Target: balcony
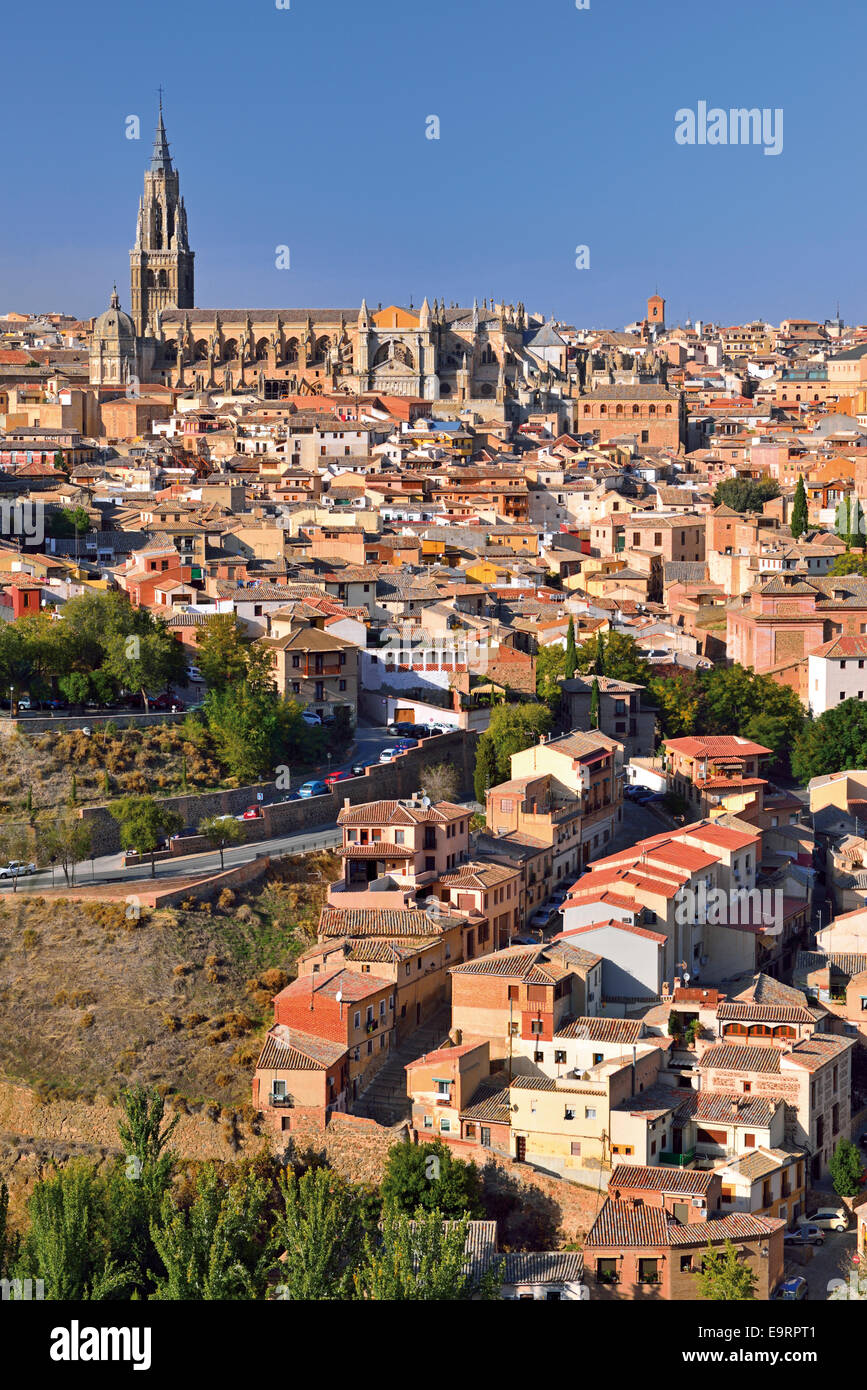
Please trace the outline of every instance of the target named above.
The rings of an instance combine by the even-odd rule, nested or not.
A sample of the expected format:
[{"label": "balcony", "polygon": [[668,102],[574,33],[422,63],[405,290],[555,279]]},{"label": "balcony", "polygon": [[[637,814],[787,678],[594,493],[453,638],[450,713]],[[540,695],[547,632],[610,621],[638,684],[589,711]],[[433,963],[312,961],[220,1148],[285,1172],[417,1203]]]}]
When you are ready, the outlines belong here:
[{"label": "balcony", "polygon": [[271,1092],[268,1097],[268,1102],[269,1106],[277,1108],[290,1108],[294,1107],[294,1098],[289,1094],[277,1095]]},{"label": "balcony", "polygon": [[660,1154],[660,1163],[664,1165],[683,1167],[688,1167],[694,1162],[696,1153],[695,1147],[679,1154],[672,1151],[662,1151]]}]

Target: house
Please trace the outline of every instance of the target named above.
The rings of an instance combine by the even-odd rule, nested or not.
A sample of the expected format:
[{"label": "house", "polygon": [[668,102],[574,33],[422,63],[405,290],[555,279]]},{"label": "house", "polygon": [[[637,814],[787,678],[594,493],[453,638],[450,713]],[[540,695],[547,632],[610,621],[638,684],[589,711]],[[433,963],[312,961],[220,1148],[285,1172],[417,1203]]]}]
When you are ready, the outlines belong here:
[{"label": "house", "polygon": [[651,754],[654,747],[656,724],[656,710],[645,703],[646,691],[643,686],[604,676],[577,676],[561,681],[562,703],[565,707],[567,722],[572,729],[591,731],[591,703],[594,683],[599,687],[598,729],[612,739],[618,741],[623,745],[627,759]]},{"label": "house", "polygon": [[395,1028],[395,988],[392,980],[341,968],[297,978],[274,997],[275,1024],[304,1031],[311,1035],[340,1045],[347,1058],[344,1089],[347,1106],[358,1098],[387,1059]]},{"label": "house", "polygon": [[268,1033],[257,1061],[252,1087],[253,1108],[262,1112],[269,1127],[281,1131],[291,1130],[294,1120],[313,1118],[324,1125],[332,1111],[345,1109],[349,1075],[347,1049],[342,1043],[278,1023]]},{"label": "house", "polygon": [[550,797],[559,801],[574,799],[581,803],[581,838],[575,846],[576,871],[580,871],[614,835],[622,820],[622,786],[623,746],[618,740],[598,731],[573,731],[562,736],[544,739],[530,748],[513,754],[511,758],[511,780],[550,774]]},{"label": "house", "polygon": [[754,820],[763,809],[763,795],[769,784],[760,774],[762,764],[773,754],[772,750],[739,736],[690,736],[664,740],[665,761],[669,789],[689,803],[691,813],[713,818],[729,812],[743,819]]},{"label": "house", "polygon": [[584,1250],[584,1268],[592,1299],[621,1300],[694,1300],[701,1295],[698,1277],[708,1246],[721,1252],[728,1242],[734,1245],[740,1262],[748,1266],[756,1277],[755,1297],[767,1301],[784,1274],[783,1233],[786,1225],[782,1220],[739,1213],[684,1223],[676,1221],[663,1206],[647,1206],[643,1198],[607,1199],[586,1238]]},{"label": "house", "polygon": [[423,1055],[405,1066],[407,1093],[412,1103],[412,1124],[420,1138],[430,1135],[457,1137],[461,1132],[461,1113],[480,1086],[490,1075],[489,1045],[486,1041],[446,1047]]},{"label": "house", "polygon": [[267,637],[259,639],[259,645],[270,654],[278,694],[290,697],[325,719],[337,717],[342,711],[349,725],[354,725],[357,716],[359,648],[335,633],[312,625],[301,624],[284,637]]}]

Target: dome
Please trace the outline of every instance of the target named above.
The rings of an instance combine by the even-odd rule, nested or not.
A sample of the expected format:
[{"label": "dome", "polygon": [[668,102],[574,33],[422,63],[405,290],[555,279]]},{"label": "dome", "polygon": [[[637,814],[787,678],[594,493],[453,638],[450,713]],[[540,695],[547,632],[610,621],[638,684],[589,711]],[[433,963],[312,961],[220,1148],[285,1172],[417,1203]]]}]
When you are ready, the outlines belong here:
[{"label": "dome", "polygon": [[121,309],[117,292],[115,287],[111,297],[109,308],[96,319],[93,332],[94,339],[134,340],[136,336],[135,326],[132,318]]}]

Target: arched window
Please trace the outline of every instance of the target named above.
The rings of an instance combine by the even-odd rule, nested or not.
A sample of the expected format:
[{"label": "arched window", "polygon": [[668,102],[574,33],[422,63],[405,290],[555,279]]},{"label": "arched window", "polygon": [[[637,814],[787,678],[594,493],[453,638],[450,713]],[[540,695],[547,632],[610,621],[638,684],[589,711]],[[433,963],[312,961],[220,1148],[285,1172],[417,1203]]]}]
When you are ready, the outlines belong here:
[{"label": "arched window", "polygon": [[499,360],[492,346],[488,343],[481,352],[480,359],[480,365],[498,365]]},{"label": "arched window", "polygon": [[749,1037],[771,1037],[773,1034],[771,1028],[763,1024],[754,1024],[749,1027]]},{"label": "arched window", "polygon": [[724,1036],[746,1036],[748,1031],[746,1027],[739,1023],[732,1023],[724,1026]]},{"label": "arched window", "polygon": [[255,361],[262,361],[266,359],[269,345],[267,338],[262,337],[256,342],[255,349]]},{"label": "arched window", "polygon": [[670,405],[666,405],[665,410],[665,414],[669,416],[672,412],[672,406]]},{"label": "arched window", "polygon": [[651,404],[649,408],[649,411],[652,416],[656,413],[656,409],[655,405]]},{"label": "arched window", "polygon": [[194,361],[202,361],[207,358],[208,348],[205,340],[199,340],[195,343],[194,350]]},{"label": "arched window", "polygon": [[299,354],[299,341],[295,336],[288,341],[286,348],[286,362],[289,364],[294,364],[298,362]]},{"label": "arched window", "polygon": [[623,414],[623,407],[621,404],[617,404],[615,413],[619,416]]},{"label": "arched window", "polygon": [[640,411],[640,407],[635,403],[632,407],[632,415],[638,415]]}]

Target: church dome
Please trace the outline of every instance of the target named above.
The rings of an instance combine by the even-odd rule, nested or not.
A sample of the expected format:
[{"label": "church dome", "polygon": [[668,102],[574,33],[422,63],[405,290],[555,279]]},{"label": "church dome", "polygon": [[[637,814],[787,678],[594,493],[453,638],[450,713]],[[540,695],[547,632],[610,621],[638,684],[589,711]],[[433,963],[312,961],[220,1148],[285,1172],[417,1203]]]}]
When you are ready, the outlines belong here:
[{"label": "church dome", "polygon": [[96,319],[94,326],[93,335],[95,339],[110,340],[134,340],[136,336],[135,326],[132,318],[121,309],[117,292],[115,287],[111,297],[109,308]]}]

